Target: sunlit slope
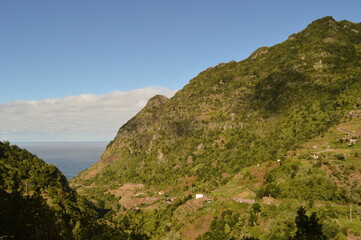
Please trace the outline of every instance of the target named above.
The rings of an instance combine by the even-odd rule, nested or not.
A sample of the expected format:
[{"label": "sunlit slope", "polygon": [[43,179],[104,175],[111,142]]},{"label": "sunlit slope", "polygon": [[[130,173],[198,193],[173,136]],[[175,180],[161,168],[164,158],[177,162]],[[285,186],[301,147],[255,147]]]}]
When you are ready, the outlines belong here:
[{"label": "sunlit slope", "polygon": [[202,72],[171,99],[160,96],[153,97],[146,107],[121,128],[115,138],[109,145],[98,163],[80,174],[72,183],[79,185],[106,185],[130,182],[156,186],[166,186],[186,177],[192,177],[207,190],[216,187],[245,167],[266,161],[284,158],[288,151],[293,149],[339,122],[347,110],[359,107],[357,100],[360,94],[361,64],[361,25],[345,21],[336,22],[332,17],[325,17],[312,23],[304,30],[297,34],[293,34],[285,41],[272,47],[260,48],[244,61],[223,63]]}]

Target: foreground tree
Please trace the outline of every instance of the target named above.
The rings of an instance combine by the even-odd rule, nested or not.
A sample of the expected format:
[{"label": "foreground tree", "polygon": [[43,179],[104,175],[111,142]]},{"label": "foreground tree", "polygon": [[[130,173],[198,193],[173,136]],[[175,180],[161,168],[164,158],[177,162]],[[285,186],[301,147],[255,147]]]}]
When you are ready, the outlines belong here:
[{"label": "foreground tree", "polygon": [[295,240],[325,240],[326,238],[322,231],[322,224],[320,223],[316,213],[312,213],[310,217],[309,218],[306,214],[306,210],[302,207],[301,206],[297,212],[297,215],[295,221],[297,229],[295,236],[290,239]]}]

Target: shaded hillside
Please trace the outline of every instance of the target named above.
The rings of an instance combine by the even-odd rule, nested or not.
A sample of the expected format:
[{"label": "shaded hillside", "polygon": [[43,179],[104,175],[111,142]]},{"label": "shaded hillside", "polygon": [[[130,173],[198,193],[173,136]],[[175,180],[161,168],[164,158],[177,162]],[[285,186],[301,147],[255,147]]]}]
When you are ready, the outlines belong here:
[{"label": "shaded hillside", "polygon": [[116,137],[109,145],[98,163],[80,174],[73,182],[79,185],[101,185],[131,182],[142,183],[162,188],[183,178],[191,177],[206,190],[213,188],[225,182],[231,176],[247,166],[269,160],[284,158],[286,152],[295,148],[309,139],[323,132],[340,120],[345,110],[357,107],[356,103],[360,93],[361,65],[361,24],[344,21],[336,22],[332,17],[325,17],[312,23],[304,30],[297,34],[293,34],[284,42],[269,48],[265,47],[258,49],[246,61],[223,63],[203,71],[170,100],[159,96],[151,99],[146,107],[120,129]]},{"label": "shaded hillside", "polygon": [[[100,239],[101,236],[111,234],[112,230],[104,224],[98,221],[99,217],[94,205],[82,197],[78,196],[76,192],[70,188],[64,175],[53,165],[49,165],[29,152],[14,145],[12,146],[7,142],[0,142],[0,236],[7,236],[13,239],[88,239]],[[113,236],[124,236],[120,230]]]}]

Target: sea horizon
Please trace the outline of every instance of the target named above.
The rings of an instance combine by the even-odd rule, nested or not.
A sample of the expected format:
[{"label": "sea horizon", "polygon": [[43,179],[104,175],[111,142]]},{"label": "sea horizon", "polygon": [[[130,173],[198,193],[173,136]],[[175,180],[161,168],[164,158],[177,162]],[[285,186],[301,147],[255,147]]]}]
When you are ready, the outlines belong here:
[{"label": "sea horizon", "polygon": [[74,177],[79,173],[97,162],[101,156],[106,147],[109,143],[109,141],[57,141],[49,142],[35,141],[33,142],[11,142],[11,144],[16,145],[27,150],[38,157],[43,160],[47,163],[56,165],[61,172],[65,175],[68,180]]}]

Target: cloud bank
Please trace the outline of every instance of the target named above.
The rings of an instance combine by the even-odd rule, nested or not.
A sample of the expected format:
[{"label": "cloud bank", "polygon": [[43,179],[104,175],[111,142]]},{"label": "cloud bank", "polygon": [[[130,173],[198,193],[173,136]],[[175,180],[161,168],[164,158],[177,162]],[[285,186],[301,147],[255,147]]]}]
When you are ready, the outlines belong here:
[{"label": "cloud bank", "polygon": [[17,101],[4,104],[0,104],[0,141],[6,140],[11,142],[34,141],[108,141],[114,138],[119,128],[144,107],[149,99],[155,95],[159,94],[171,97],[175,94],[176,90],[159,87],[147,87],[126,92],[120,91],[115,91],[102,95],[83,94],[76,96],[72,96],[56,99],[48,99],[29,101]]}]

